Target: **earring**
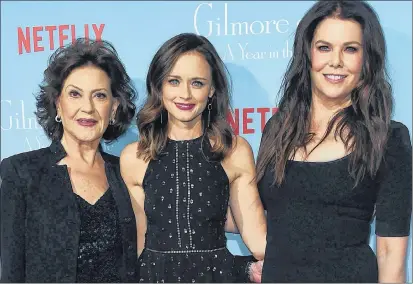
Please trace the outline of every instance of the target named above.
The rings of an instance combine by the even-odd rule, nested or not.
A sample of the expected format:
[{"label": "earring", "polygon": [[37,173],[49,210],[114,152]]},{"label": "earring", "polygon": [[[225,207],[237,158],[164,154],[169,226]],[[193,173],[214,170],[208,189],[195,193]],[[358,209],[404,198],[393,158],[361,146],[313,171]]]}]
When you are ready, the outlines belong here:
[{"label": "earring", "polygon": [[210,123],[210,115],[212,107],[212,105],[210,102],[207,107],[208,109],[208,117],[207,126],[209,129]]},{"label": "earring", "polygon": [[109,121],[109,125],[114,125],[116,121],[115,118],[116,113],[117,112],[113,111],[111,117]]},{"label": "earring", "polygon": [[163,123],[163,110],[161,110],[160,117],[160,122],[162,126]]},{"label": "earring", "polygon": [[55,120],[57,123],[61,123],[62,120],[61,119],[58,114],[57,116],[56,114],[55,119]]}]

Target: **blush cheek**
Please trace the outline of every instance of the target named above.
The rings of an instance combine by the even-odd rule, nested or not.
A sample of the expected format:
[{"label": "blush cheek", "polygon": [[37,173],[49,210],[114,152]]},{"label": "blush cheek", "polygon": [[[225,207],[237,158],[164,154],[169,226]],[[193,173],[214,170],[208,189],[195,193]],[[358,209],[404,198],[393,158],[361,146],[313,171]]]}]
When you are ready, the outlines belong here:
[{"label": "blush cheek", "polygon": [[360,74],[361,73],[362,65],[362,60],[355,60],[352,65],[351,70],[352,73],[356,75],[356,74]]},{"label": "blush cheek", "polygon": [[356,81],[353,83],[356,84],[359,82],[361,74],[362,68],[362,63],[363,65],[362,58],[360,57],[355,57],[357,58],[352,58],[354,59],[350,61],[347,66],[349,71],[353,76],[351,77],[355,78],[352,80]]},{"label": "blush cheek", "polygon": [[313,50],[312,53],[312,70],[315,72],[319,72],[323,69],[326,64],[326,56],[324,56],[318,52]]},{"label": "blush cheek", "polygon": [[359,53],[347,54],[345,55],[344,59],[344,63],[350,73],[354,74],[354,75],[361,72],[362,67],[363,63],[363,56],[362,52],[357,52]]}]

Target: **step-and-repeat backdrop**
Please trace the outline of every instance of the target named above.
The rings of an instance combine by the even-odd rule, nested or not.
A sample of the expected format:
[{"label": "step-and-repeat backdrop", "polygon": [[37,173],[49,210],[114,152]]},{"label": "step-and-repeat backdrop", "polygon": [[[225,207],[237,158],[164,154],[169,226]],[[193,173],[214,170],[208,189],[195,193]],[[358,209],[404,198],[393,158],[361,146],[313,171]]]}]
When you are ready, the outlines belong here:
[{"label": "step-and-repeat backdrop", "polygon": [[[110,40],[116,48],[139,92],[139,98],[136,103],[140,104],[145,97],[144,80],[150,61],[156,51],[164,41],[179,33],[192,32],[206,36],[216,47],[230,71],[234,83],[233,98],[234,112],[229,120],[236,132],[249,140],[256,155],[263,127],[277,106],[275,100],[282,77],[292,53],[293,36],[297,25],[306,10],[313,5],[313,1],[215,2],[187,1],[154,2],[68,2],[10,2],[1,2],[1,159],[22,152],[46,147],[50,143],[37,123],[34,114],[36,93],[49,57],[57,47],[68,44],[77,37],[85,37]],[[412,2],[372,1],[372,5],[379,15],[387,40],[389,69],[394,89],[395,103],[394,119],[403,122],[411,132],[412,120]],[[118,142],[106,148],[108,152],[119,155],[124,146],[138,138],[135,125]],[[228,247],[234,254],[249,254],[238,235],[228,234]],[[408,256],[408,281],[411,281],[412,254],[410,242]],[[370,243],[374,247],[374,234]]]}]

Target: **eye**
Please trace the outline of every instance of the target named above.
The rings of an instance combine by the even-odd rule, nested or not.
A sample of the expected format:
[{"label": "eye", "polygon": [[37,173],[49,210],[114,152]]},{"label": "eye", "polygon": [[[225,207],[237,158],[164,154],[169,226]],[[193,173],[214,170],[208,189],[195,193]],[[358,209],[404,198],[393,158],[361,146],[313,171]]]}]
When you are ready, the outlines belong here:
[{"label": "eye", "polygon": [[175,86],[179,85],[179,81],[176,79],[171,79],[167,81],[169,82],[167,83],[171,83],[170,84]]},{"label": "eye", "polygon": [[204,86],[204,83],[200,81],[193,81],[192,84],[194,87],[200,88]]},{"label": "eye", "polygon": [[350,47],[348,47],[345,49],[351,53],[354,53],[358,51],[358,48],[349,46]]},{"label": "eye", "polygon": [[321,45],[323,46],[318,46],[318,50],[323,51],[329,51],[329,47],[325,45]]},{"label": "eye", "polygon": [[103,99],[107,97],[108,96],[104,93],[99,92],[101,93],[96,93],[95,96],[100,99]]},{"label": "eye", "polygon": [[75,98],[80,96],[79,92],[75,91],[76,90],[71,90],[69,93],[69,94],[71,97],[75,97]]}]

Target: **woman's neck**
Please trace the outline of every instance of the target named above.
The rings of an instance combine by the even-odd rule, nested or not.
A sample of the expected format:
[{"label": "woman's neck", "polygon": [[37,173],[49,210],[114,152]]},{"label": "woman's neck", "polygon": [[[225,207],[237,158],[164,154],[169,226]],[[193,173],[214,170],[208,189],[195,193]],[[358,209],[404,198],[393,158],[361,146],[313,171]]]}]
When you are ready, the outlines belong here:
[{"label": "woman's neck", "polygon": [[311,122],[310,131],[317,134],[324,134],[327,129],[329,123],[334,116],[336,114],[343,109],[351,105],[351,100],[348,98],[340,100],[328,100],[318,97],[320,96],[313,95],[310,113],[310,118]]},{"label": "woman's neck", "polygon": [[83,162],[92,167],[95,163],[99,150],[100,138],[94,141],[90,141],[84,142],[85,141],[80,141],[72,136],[63,134],[61,141],[62,145],[66,151],[67,155],[71,160],[75,159]]},{"label": "woman's neck", "polygon": [[171,139],[179,141],[180,140],[189,140],[194,139],[200,137],[203,133],[202,126],[202,122],[200,118],[196,120],[198,121],[192,122],[186,122],[178,121],[173,119],[169,120],[168,118],[167,133],[168,137]]}]

